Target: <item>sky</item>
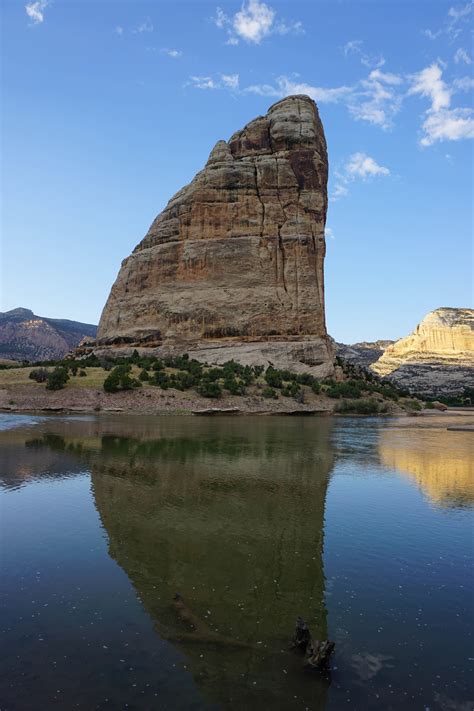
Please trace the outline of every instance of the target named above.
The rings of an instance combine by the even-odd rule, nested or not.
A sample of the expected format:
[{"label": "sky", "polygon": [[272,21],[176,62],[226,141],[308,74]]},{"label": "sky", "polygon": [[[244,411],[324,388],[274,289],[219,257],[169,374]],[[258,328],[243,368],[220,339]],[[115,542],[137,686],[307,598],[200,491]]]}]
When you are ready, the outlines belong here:
[{"label": "sky", "polygon": [[474,136],[472,31],[474,2],[392,1],[261,2],[257,0],[204,2],[120,0],[4,0],[2,4],[2,165],[1,311],[23,306],[41,315],[97,323],[121,262],[139,242],[167,201],[201,169],[217,139],[225,139],[282,97],[305,92],[317,102],[326,133],[330,165],[325,274],[327,331],[337,340],[347,343],[408,335],[427,312],[441,306],[473,306],[472,140]]}]

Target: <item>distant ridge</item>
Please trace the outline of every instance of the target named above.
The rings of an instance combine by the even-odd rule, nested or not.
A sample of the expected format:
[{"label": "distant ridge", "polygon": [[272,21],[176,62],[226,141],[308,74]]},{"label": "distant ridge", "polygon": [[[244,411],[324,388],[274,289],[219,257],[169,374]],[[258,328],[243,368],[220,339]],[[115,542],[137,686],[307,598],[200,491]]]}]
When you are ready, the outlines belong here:
[{"label": "distant ridge", "polygon": [[32,310],[20,307],[6,312],[0,312],[0,358],[9,360],[34,362],[61,358],[77,346],[84,337],[95,338],[97,327],[91,324],[87,324],[66,319],[56,319],[35,315]]}]

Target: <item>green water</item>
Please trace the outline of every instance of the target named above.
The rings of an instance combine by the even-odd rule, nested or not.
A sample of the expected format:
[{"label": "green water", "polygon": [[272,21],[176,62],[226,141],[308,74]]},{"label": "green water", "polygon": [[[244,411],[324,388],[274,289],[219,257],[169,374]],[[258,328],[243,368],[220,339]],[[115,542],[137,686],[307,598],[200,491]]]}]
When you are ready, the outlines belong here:
[{"label": "green water", "polygon": [[[473,521],[472,432],[447,432],[445,419],[429,428],[391,420],[278,417],[217,418],[112,416],[23,418],[5,415],[0,435],[2,470],[2,638],[4,651],[0,699],[1,709],[85,708],[228,709],[467,709],[472,707],[472,527]],[[337,647],[330,670],[322,675],[305,670],[302,657],[287,649],[297,615],[303,615],[317,639],[334,638]],[[173,602],[176,592],[182,596],[184,607]],[[196,623],[194,631],[186,621],[191,614]]]}]

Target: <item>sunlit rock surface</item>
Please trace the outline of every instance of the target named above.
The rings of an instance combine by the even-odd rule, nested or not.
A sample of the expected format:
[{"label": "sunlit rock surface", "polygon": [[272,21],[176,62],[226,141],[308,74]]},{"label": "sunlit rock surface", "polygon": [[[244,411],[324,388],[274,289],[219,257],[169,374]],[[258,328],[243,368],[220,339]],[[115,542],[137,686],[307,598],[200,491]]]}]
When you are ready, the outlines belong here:
[{"label": "sunlit rock surface", "polygon": [[102,346],[141,344],[190,352],[197,359],[219,362],[234,357],[244,363],[273,362],[276,366],[287,367],[293,362],[302,369],[309,366],[322,375],[332,373],[333,345],[327,335],[325,322],[323,265],[325,253],[324,233],[327,205],[328,160],[324,132],[315,103],[308,96],[291,96],[273,105],[264,116],[252,121],[226,141],[218,141],[205,166],[188,185],[178,192],[154,221],[145,237],[123,263],[102,315],[98,330],[98,343]]},{"label": "sunlit rock surface", "polygon": [[448,395],[462,392],[466,387],[474,387],[474,310],[458,308],[440,308],[428,314],[408,337],[401,339],[388,347],[380,358],[370,367],[375,373],[410,391],[428,395]]}]

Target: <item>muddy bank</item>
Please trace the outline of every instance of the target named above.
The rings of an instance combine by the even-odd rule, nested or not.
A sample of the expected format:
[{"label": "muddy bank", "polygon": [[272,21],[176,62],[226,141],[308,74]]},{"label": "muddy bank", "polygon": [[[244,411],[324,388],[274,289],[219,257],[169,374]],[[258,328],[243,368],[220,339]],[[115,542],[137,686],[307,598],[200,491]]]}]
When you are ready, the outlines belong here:
[{"label": "muddy bank", "polygon": [[82,387],[78,388],[69,387],[58,391],[48,391],[42,386],[34,383],[5,386],[0,388],[0,409],[6,411],[80,412],[84,413],[103,412],[118,412],[144,414],[173,414],[192,413],[201,414],[206,411],[225,410],[240,414],[332,414],[337,401],[323,396],[314,397],[306,403],[298,403],[292,398],[281,396],[276,400],[265,398],[261,395],[253,394],[241,396],[224,395],[218,399],[204,398],[194,391],[190,390],[182,392],[171,388],[165,391],[155,387],[144,387],[139,389],[114,393],[106,393],[103,389]]}]

